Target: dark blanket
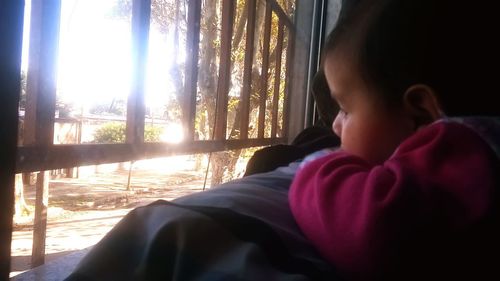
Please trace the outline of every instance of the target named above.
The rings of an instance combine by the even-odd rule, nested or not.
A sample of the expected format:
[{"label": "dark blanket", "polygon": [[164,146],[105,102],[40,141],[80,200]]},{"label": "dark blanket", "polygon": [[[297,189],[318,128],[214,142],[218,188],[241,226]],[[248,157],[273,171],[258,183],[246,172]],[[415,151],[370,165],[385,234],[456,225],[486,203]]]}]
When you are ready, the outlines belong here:
[{"label": "dark blanket", "polygon": [[304,237],[295,223],[288,207],[288,189],[298,164],[293,162],[289,167],[281,168],[271,172],[245,177],[210,190],[177,199],[172,202],[158,201],[150,205],[133,210],[102,239],[81,262],[76,269],[66,280],[338,280],[331,266],[320,257]]}]

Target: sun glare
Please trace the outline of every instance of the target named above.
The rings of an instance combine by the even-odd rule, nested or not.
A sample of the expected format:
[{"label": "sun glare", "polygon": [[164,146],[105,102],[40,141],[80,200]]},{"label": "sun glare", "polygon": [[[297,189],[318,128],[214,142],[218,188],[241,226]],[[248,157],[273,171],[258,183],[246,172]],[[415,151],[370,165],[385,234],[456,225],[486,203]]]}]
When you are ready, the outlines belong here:
[{"label": "sun glare", "polygon": [[[130,83],[132,70],[131,59],[131,22],[124,17],[113,16],[113,8],[117,4],[117,0],[63,0],[61,6],[61,15],[58,66],[57,85],[58,99],[64,102],[75,104],[79,107],[87,108],[93,103],[115,99],[126,99],[130,92]],[[162,33],[155,27],[151,26],[149,42],[146,82],[145,88],[146,106],[159,108],[163,107],[176,95],[169,72],[174,59],[178,61],[184,60],[185,53],[182,49],[182,43],[177,58],[173,58],[173,39],[172,32]],[[31,0],[26,0],[23,39],[22,69],[26,73],[28,68]]]},{"label": "sun glare", "polygon": [[167,126],[160,137],[160,140],[164,142],[171,143],[179,143],[183,141],[184,137],[183,129],[182,125],[173,123],[168,125]]}]

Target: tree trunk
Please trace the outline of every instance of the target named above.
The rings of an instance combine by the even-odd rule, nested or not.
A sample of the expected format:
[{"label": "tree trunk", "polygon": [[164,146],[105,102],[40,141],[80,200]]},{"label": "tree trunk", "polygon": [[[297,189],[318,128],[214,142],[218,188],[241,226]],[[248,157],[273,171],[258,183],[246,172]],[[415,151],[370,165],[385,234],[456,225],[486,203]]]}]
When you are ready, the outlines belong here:
[{"label": "tree trunk", "polygon": [[30,211],[24,197],[24,192],[23,179],[22,174],[16,174],[15,177],[15,216],[18,217],[25,215],[29,215]]},{"label": "tree trunk", "polygon": [[174,33],[174,40],[173,56],[174,60],[169,70],[169,74],[174,85],[177,103],[180,111],[180,116],[186,116],[187,112],[182,112],[183,108],[181,105],[184,98],[184,81],[181,69],[184,69],[184,66],[178,62],[179,42],[179,35],[181,27],[181,5],[180,0],[176,0],[175,5]]},{"label": "tree trunk", "polygon": [[[199,131],[208,139],[212,139],[216,120],[215,119],[217,80],[217,51],[216,47],[217,33],[217,9],[219,0],[204,0],[202,9],[203,13],[201,19],[201,32],[203,32],[200,43],[200,57],[198,77],[198,85],[200,93],[201,103],[198,109],[198,114],[206,115],[206,122],[199,122]],[[222,182],[224,168],[220,165],[222,164],[217,154],[213,154],[211,162],[212,173],[211,186]]]}]

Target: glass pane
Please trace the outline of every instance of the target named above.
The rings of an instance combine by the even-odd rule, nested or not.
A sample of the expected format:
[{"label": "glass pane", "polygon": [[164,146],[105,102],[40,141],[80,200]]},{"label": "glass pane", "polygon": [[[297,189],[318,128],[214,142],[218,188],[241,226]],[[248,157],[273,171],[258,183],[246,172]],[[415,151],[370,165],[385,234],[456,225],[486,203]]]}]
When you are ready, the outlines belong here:
[{"label": "glass pane", "polygon": [[[54,143],[61,144],[90,142],[95,143],[110,143],[125,142],[124,130],[126,114],[126,103],[130,85],[131,63],[131,7],[127,2],[116,0],[89,0],[85,1],[71,0],[62,0],[59,51],[59,63],[56,114],[54,137]],[[108,130],[104,138],[99,138],[97,130]],[[114,127],[109,123],[118,124]]]},{"label": "glass pane", "polygon": [[26,101],[27,97],[26,93],[27,87],[27,76],[28,68],[29,48],[30,30],[31,14],[31,0],[26,0],[25,5],[24,13],[23,36],[22,50],[21,73],[21,88],[19,106],[18,112],[19,116],[18,137],[18,145],[23,145],[24,138],[24,126],[26,107]]},{"label": "glass pane", "polygon": [[236,7],[235,20],[234,20],[232,41],[231,60],[232,66],[230,87],[228,101],[227,137],[229,139],[235,139],[239,138],[240,132],[240,123],[239,106],[240,96],[243,85],[243,77],[245,53],[247,10],[245,10],[246,4],[246,0],[238,0]]},{"label": "glass pane", "polygon": [[273,99],[277,67],[278,53],[277,44],[279,23],[278,22],[278,17],[273,11],[272,16],[271,28],[270,47],[269,69],[268,88],[267,86],[266,108],[266,129],[264,134],[266,138],[272,137],[271,132],[273,116]]},{"label": "glass pane", "polygon": [[251,91],[250,104],[249,135],[248,133],[249,138],[257,138],[258,132],[259,101],[261,85],[261,82],[263,78],[262,71],[263,61],[264,33],[266,6],[266,1],[257,1],[256,10],[255,32],[254,39],[253,66],[252,64],[252,76]]},{"label": "glass pane", "polygon": [[219,75],[220,53],[221,33],[222,1],[218,0],[207,0],[202,2],[200,25],[200,36],[198,66],[199,66],[197,89],[197,101],[195,129],[199,140],[207,140],[211,139],[214,132],[217,89]]},{"label": "glass pane", "polygon": [[278,116],[277,133],[277,137],[283,137],[284,135],[283,131],[284,123],[284,105],[286,92],[289,86],[285,83],[289,82],[287,79],[287,63],[288,55],[289,31],[285,26],[284,30],[283,47],[281,64],[280,87],[278,105]]},{"label": "glass pane", "polygon": [[184,94],[184,81],[186,65],[186,56],[187,6],[183,0],[164,0],[162,1],[152,1],[151,14],[151,23],[149,35],[149,45],[147,66],[145,96],[146,103],[145,136],[145,142],[156,142],[160,141],[172,143],[178,143],[184,139],[181,119],[183,115],[181,104]]}]

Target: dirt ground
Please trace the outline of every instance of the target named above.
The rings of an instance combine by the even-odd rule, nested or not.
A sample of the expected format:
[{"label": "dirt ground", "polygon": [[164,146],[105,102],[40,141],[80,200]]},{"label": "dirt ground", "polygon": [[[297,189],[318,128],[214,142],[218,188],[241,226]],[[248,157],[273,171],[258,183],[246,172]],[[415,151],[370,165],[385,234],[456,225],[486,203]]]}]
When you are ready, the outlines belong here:
[{"label": "dirt ground", "polygon": [[[205,176],[203,167],[196,169],[192,159],[185,157],[172,157],[167,159],[146,161],[134,164],[132,171],[131,190],[127,192],[128,169],[97,173],[77,178],[63,178],[51,180],[49,184],[49,204],[46,243],[46,262],[76,251],[87,248],[95,244],[125,215],[133,208],[150,203],[159,199],[171,200],[175,198],[196,192],[202,191]],[[30,269],[30,264],[32,247],[33,215],[33,210],[30,216],[16,217],[13,231],[11,277]],[[35,186],[30,186],[25,189],[25,197],[29,206],[34,206],[35,196]]]}]

